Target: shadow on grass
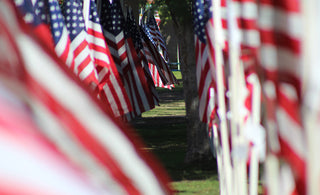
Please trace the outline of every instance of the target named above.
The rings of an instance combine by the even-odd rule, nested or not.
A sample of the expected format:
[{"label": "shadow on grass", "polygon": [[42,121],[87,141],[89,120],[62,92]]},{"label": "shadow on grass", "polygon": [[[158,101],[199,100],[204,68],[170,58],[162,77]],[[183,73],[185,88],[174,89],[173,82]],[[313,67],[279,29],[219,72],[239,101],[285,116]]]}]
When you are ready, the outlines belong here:
[{"label": "shadow on grass", "polygon": [[[202,162],[195,162],[187,164],[184,162],[187,149],[187,129],[186,122],[187,124],[183,92],[183,84],[181,78],[181,72],[175,71],[174,73],[179,81],[172,90],[161,88],[156,88],[159,95],[160,105],[150,111],[143,113],[141,117],[134,119],[131,123],[137,133],[143,140],[146,146],[145,150],[151,151],[162,164],[170,176],[173,182],[199,181],[208,179],[211,181],[217,179],[216,165],[216,161],[210,156]],[[178,189],[177,193],[183,193],[188,191],[188,189]]]},{"label": "shadow on grass", "polygon": [[201,180],[211,178],[212,176],[217,174],[216,169],[216,161],[212,157],[207,159],[202,162],[197,162],[186,164],[184,161],[187,148],[186,131],[186,118],[183,116],[172,116],[168,117],[145,117],[139,118],[132,122],[133,127],[136,129],[137,133],[141,136],[145,143],[146,147],[145,149],[151,151],[158,159],[163,165],[166,169],[172,180],[172,181],[193,180]]}]

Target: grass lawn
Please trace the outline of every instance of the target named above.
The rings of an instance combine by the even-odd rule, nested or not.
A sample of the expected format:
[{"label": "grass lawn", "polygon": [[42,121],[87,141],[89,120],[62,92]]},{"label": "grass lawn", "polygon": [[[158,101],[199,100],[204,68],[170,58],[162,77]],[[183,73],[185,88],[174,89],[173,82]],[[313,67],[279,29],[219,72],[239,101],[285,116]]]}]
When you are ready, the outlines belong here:
[{"label": "grass lawn", "polygon": [[[159,94],[160,102],[160,106],[142,114],[142,117],[135,119],[132,123],[133,126],[144,141],[146,146],[145,149],[151,151],[166,169],[172,180],[171,184],[173,189],[177,195],[200,195],[204,194],[219,195],[219,184],[216,163],[212,158],[208,158],[208,161],[199,163],[185,164],[184,161],[187,144],[186,136],[187,134],[185,112],[185,106],[183,96],[183,85],[181,79],[181,73],[177,71],[173,71],[180,83],[173,88],[172,90],[159,88],[157,90]],[[261,180],[260,182],[259,189],[259,194],[262,194]]]},{"label": "grass lawn", "polygon": [[160,100],[160,105],[150,111],[143,113],[141,118],[135,119],[132,123],[133,126],[144,141],[146,145],[146,150],[150,150],[159,160],[166,169],[172,180],[172,187],[177,195],[202,194],[219,195],[219,184],[216,169],[216,163],[212,158],[208,158],[208,161],[200,164],[185,164],[184,161],[186,150],[186,129],[185,106],[183,96],[183,87],[181,79],[181,73],[178,71],[173,71],[180,83],[171,90],[157,88]]}]

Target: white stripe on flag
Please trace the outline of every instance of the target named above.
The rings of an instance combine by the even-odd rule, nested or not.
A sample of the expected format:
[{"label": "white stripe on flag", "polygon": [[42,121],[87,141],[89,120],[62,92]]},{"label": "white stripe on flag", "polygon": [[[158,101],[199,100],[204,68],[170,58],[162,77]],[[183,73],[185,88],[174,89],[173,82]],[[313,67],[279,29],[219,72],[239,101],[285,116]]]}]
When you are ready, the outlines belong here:
[{"label": "white stripe on flag", "polygon": [[[133,183],[145,194],[163,194],[162,188],[159,184],[155,176],[146,163],[140,157],[132,144],[128,139],[110,119],[105,117],[105,115],[92,100],[89,94],[85,94],[80,88],[71,83],[72,81],[64,77],[56,78],[64,74],[52,61],[47,58],[38,58],[33,56],[43,52],[25,37],[17,37],[17,42],[20,48],[31,48],[27,50],[20,50],[26,62],[26,68],[31,75],[39,82],[42,83],[45,90],[51,93],[52,97],[56,100],[74,116],[86,129],[90,129],[92,136],[102,144],[125,172],[127,176],[131,178]],[[48,66],[35,66],[36,61],[40,64],[46,63]],[[74,101],[74,97],[78,97],[78,101]],[[56,81],[54,82],[41,82],[43,81]],[[65,88],[61,90],[60,86],[64,86]],[[67,94],[72,92],[72,96]],[[110,127],[107,129],[103,128],[105,127]]]},{"label": "white stripe on flag", "polygon": [[302,35],[303,29],[299,28],[296,28],[298,24],[298,26],[302,26],[302,23],[301,14],[292,12],[288,12],[284,10],[283,11],[274,7],[265,5],[261,5],[260,10],[259,25],[261,29],[268,30],[273,30],[273,29],[281,32],[293,38],[298,40],[300,39]]}]

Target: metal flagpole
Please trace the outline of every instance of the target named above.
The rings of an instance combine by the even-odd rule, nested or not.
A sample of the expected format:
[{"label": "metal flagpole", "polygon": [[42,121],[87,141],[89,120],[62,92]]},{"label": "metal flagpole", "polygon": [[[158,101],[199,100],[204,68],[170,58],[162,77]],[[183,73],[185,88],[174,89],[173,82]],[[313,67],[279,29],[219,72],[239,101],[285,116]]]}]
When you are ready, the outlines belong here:
[{"label": "metal flagpole", "polygon": [[[260,115],[261,95],[261,87],[257,75],[253,74],[248,79],[250,83],[252,83],[253,87],[252,108],[252,115],[253,125],[257,127],[260,125]],[[258,147],[254,145],[252,149],[250,161],[250,167],[249,188],[249,194],[252,195],[257,195],[258,193],[258,183],[259,177],[258,179],[259,171],[259,152],[257,148]]]},{"label": "metal flagpole", "polygon": [[83,3],[83,12],[84,20],[86,29],[87,31],[89,19],[90,3],[90,0],[84,0]]},{"label": "metal flagpole", "polygon": [[99,17],[101,16],[101,0],[96,0],[97,10]]},{"label": "metal flagpole", "polygon": [[247,188],[247,173],[246,169],[247,145],[246,146],[242,130],[242,126],[244,118],[240,113],[240,108],[242,101],[241,90],[245,87],[240,83],[244,84],[245,83],[240,81],[240,76],[242,68],[239,67],[241,66],[240,59],[240,44],[241,40],[240,33],[237,22],[235,12],[236,12],[235,7],[232,0],[227,0],[227,12],[229,40],[229,58],[230,72],[231,72],[229,80],[230,92],[230,111],[231,115],[230,119],[231,129],[232,154],[233,170],[233,183],[235,191],[234,192],[235,194],[244,195],[248,195]]},{"label": "metal flagpole", "polygon": [[179,43],[177,43],[177,68],[180,72],[180,60],[179,57],[180,59],[179,48]]},{"label": "metal flagpole", "polygon": [[318,49],[320,49],[320,40],[319,36],[320,30],[320,26],[316,20],[316,18],[320,16],[319,12],[320,8],[320,2],[316,0],[311,0],[307,1],[301,1],[303,21],[302,21],[304,32],[303,30],[302,47],[302,57],[303,79],[304,93],[303,118],[306,134],[307,145],[308,151],[306,152],[307,156],[306,160],[307,182],[307,195],[315,195],[320,194],[319,184],[320,180],[320,159],[318,153],[320,145],[319,141],[320,137],[319,127],[320,125],[319,119],[320,103],[319,99],[320,93],[320,80],[319,78],[320,70],[318,53]]},{"label": "metal flagpole", "polygon": [[[223,60],[222,50],[224,42],[223,37],[222,31],[221,16],[221,0],[212,0],[213,11],[214,29],[214,35],[215,63],[217,83],[218,107],[218,115],[220,119],[220,125],[222,150],[223,160],[224,174],[226,181],[226,194],[232,195],[232,171],[230,154],[229,139],[226,116],[226,111],[225,94],[224,83]],[[211,68],[214,69],[214,67]]]},{"label": "metal flagpole", "polygon": [[217,127],[216,125],[212,125],[213,130],[213,134],[214,140],[213,138],[214,144],[214,146],[216,151],[216,155],[218,167],[219,183],[220,190],[220,194],[223,195],[225,194],[226,185],[225,180],[226,182],[225,177],[224,170],[222,160],[222,155],[221,144],[219,140],[218,134]]}]

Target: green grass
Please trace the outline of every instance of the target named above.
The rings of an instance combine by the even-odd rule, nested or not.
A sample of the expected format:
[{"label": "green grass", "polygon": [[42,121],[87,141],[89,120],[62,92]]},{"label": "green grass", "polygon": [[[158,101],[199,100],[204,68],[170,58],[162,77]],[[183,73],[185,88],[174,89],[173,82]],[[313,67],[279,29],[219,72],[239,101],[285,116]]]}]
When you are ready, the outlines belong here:
[{"label": "green grass", "polygon": [[142,117],[137,119],[132,123],[138,134],[141,136],[145,143],[146,147],[145,149],[151,151],[162,164],[172,179],[172,187],[176,195],[201,194],[209,194],[214,195],[219,194],[219,183],[217,178],[216,165],[214,160],[210,159],[206,162],[189,164],[185,164],[184,160],[187,148],[187,144],[186,135],[187,135],[185,104],[183,98],[183,85],[181,79],[181,71],[175,71],[173,72],[180,83],[175,85],[175,87],[171,90],[167,89],[157,88],[160,99],[160,106],[142,114]]},{"label": "green grass", "polygon": [[182,78],[181,71],[172,71],[174,75],[177,79],[177,80],[181,80]]},{"label": "green grass", "polygon": [[177,182],[172,182],[172,185],[175,190],[176,194],[183,195],[202,195],[206,194],[213,195],[219,195],[219,182],[217,177],[215,176],[208,179],[202,180],[194,180],[196,181],[185,180]]},{"label": "green grass", "polygon": [[142,113],[142,117],[151,117],[172,116],[185,116],[186,114],[185,107],[185,103],[183,97],[183,88],[181,72],[179,71],[173,71],[173,73],[176,77],[179,82],[179,84],[175,84],[175,87],[171,90],[163,88],[157,88],[157,91],[159,95],[160,101],[160,106],[155,106],[157,107],[149,111]]},{"label": "green grass", "polygon": [[178,100],[176,101],[168,102],[163,104],[162,102],[159,107],[158,105],[156,108],[142,114],[142,117],[152,117],[171,116],[184,116],[186,115],[185,106],[185,102],[182,100]]},{"label": "green grass", "polygon": [[194,194],[218,194],[219,189],[215,162],[211,159],[204,163],[198,164],[185,164],[184,160],[187,146],[186,141],[186,119],[182,116],[168,116],[164,117],[148,117],[137,120],[134,125],[138,133],[142,138],[146,145],[145,149],[151,151],[162,164],[167,171],[172,180],[172,186],[177,195]]}]

